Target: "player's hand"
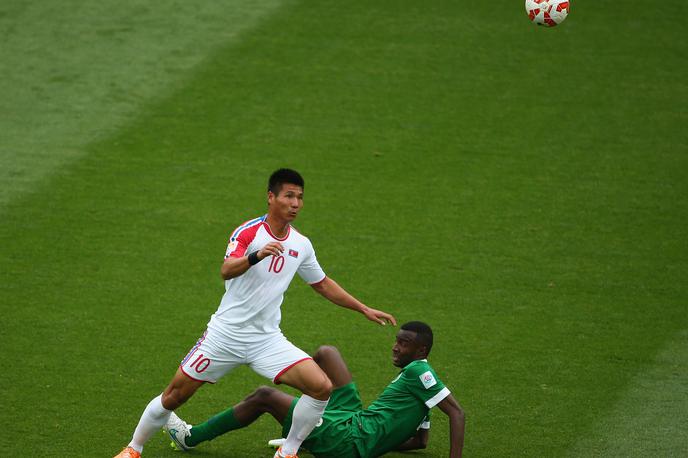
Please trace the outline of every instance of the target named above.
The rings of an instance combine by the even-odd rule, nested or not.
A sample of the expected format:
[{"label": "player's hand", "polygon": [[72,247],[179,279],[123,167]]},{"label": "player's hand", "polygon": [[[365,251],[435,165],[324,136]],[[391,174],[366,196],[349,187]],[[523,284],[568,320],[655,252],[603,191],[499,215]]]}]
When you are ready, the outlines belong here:
[{"label": "player's hand", "polygon": [[396,326],[396,319],[392,315],[382,311],[367,307],[365,307],[362,312],[370,321],[376,322],[381,325],[385,325],[389,323]]},{"label": "player's hand", "polygon": [[269,256],[280,256],[284,252],[284,248],[282,244],[278,242],[270,242],[260,249],[258,253],[258,260],[262,260]]}]

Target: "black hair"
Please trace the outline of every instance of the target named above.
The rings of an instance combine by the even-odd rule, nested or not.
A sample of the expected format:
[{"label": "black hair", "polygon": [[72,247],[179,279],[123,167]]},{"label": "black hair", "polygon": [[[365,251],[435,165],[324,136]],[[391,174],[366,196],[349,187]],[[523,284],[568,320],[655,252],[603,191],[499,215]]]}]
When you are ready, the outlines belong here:
[{"label": "black hair", "polygon": [[427,350],[427,354],[429,354],[433,344],[433,334],[432,330],[429,325],[423,322],[417,321],[412,321],[404,324],[401,327],[402,330],[411,331],[416,333],[416,341],[422,345],[426,346]]},{"label": "black hair", "polygon": [[268,186],[268,191],[272,192],[273,194],[278,195],[284,183],[297,185],[304,189],[304,181],[301,175],[297,171],[286,168],[281,168],[272,173],[269,179]]}]

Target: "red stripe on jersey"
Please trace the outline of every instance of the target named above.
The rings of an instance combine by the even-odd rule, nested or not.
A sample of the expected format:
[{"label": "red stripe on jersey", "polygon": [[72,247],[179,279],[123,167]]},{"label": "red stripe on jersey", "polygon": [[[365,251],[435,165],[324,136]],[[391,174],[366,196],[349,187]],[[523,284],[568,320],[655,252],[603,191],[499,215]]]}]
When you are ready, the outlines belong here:
[{"label": "red stripe on jersey", "polygon": [[231,233],[230,241],[231,241],[236,238],[236,237],[240,231],[248,227],[253,225],[262,223],[268,215],[264,215],[264,216],[256,218],[251,219],[244,222],[239,226],[235,229],[235,231]]},{"label": "red stripe on jersey", "polygon": [[232,242],[230,239],[230,244],[235,243],[233,250],[230,253],[226,254],[225,259],[229,257],[239,258],[245,255],[247,249],[250,244],[254,239],[258,231],[262,224],[257,224],[246,228],[240,231],[235,237],[235,242]]},{"label": "red stripe on jersey", "polygon": [[282,383],[278,380],[283,374],[296,365],[300,363],[308,360],[312,360],[312,358],[308,357],[297,361],[288,366],[282,370],[277,374],[273,380],[273,382],[277,385],[281,384]]}]

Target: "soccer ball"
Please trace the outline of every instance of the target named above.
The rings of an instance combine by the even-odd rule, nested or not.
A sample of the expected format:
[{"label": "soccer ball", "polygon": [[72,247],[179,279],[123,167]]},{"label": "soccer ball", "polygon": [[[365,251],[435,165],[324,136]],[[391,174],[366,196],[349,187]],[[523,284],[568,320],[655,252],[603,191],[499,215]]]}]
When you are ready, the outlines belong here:
[{"label": "soccer ball", "polygon": [[570,9],[570,1],[566,0],[525,0],[525,5],[526,11],[531,21],[538,25],[543,25],[549,27],[553,27],[564,21],[568,14]]}]

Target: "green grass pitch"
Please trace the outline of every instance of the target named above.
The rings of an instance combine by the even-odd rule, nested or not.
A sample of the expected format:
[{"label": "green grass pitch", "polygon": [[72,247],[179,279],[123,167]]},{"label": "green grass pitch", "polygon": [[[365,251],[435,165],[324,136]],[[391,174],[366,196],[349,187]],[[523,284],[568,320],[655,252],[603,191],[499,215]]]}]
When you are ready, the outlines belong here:
[{"label": "green grass pitch", "polygon": [[[393,312],[401,322],[420,318],[434,326],[437,341],[430,360],[467,412],[466,455],[471,457],[520,456],[688,456],[688,84],[683,1],[573,2],[570,17],[556,30],[531,26],[520,0],[311,2],[292,0],[190,2],[6,0],[0,3],[0,347],[3,359],[0,374],[0,448],[22,456],[113,456],[127,443],[145,404],[165,387],[181,358],[202,333],[223,292],[219,269],[228,234],[238,223],[264,212],[266,175],[282,165],[298,169],[306,176],[306,204],[296,226],[311,238],[326,272],[369,305]],[[362,317],[329,304],[296,279],[285,297],[282,325],[286,335],[308,352],[325,343],[338,345],[349,362],[367,403],[396,375],[388,354],[396,330],[367,323]],[[242,368],[211,387],[205,387],[178,413],[197,422],[239,400],[264,380]],[[266,417],[254,426],[214,440],[189,456],[271,457],[265,444],[280,428]],[[447,456],[448,425],[440,413],[434,415],[429,449],[410,456]],[[144,457],[177,457],[161,433],[147,444]]]}]

